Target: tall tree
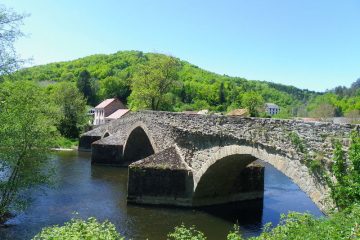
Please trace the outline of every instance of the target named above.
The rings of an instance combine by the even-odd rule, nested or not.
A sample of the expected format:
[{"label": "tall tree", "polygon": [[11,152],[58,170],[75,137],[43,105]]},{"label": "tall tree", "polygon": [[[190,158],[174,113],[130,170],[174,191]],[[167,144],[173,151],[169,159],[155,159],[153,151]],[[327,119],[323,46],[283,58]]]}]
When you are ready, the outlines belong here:
[{"label": "tall tree", "polygon": [[167,56],[161,58],[157,58],[153,59],[145,64],[140,65],[139,69],[134,75],[131,86],[132,92],[130,96],[131,103],[130,104],[133,109],[145,109],[160,110],[164,108],[169,93],[171,89],[174,85],[178,78],[178,73],[180,65],[177,59]]},{"label": "tall tree", "polygon": [[242,102],[243,106],[247,108],[249,112],[251,117],[258,117],[264,106],[264,101],[261,95],[255,92],[251,91],[252,92],[246,92],[242,97]]},{"label": "tall tree", "polygon": [[310,116],[319,118],[324,119],[330,118],[335,116],[335,108],[332,104],[328,103],[321,103],[313,109],[309,114],[310,114]]},{"label": "tall tree", "polygon": [[13,11],[2,6],[0,6],[0,80],[2,80],[2,76],[16,70],[23,61],[18,58],[15,51],[14,46],[14,42],[20,37],[24,35],[20,30],[20,26],[21,26],[26,15],[17,13]]},{"label": "tall tree", "polygon": [[96,101],[96,89],[97,91],[96,80],[93,78],[92,78],[88,70],[85,69],[80,72],[77,82],[77,86],[80,92],[84,95],[86,99],[88,104],[93,105],[95,105]]},{"label": "tall tree", "polygon": [[224,104],[226,101],[226,97],[224,85],[224,82],[221,82],[219,90],[219,100],[220,104]]},{"label": "tall tree", "polygon": [[24,81],[19,81],[11,83],[7,82],[2,83],[0,89],[0,157],[0,223],[5,221],[10,211],[25,207],[27,202],[28,191],[34,186],[47,183],[51,175],[48,169],[48,158],[47,154],[51,146],[53,146],[53,140],[57,136],[55,127],[54,129],[53,109],[43,90],[34,83]]},{"label": "tall tree", "polygon": [[52,87],[51,92],[51,99],[55,104],[59,110],[58,114],[58,118],[57,127],[60,133],[64,136],[70,138],[77,138],[82,130],[86,123],[86,101],[83,96],[76,87],[73,83],[66,82],[62,82]]},{"label": "tall tree", "polygon": [[128,73],[120,72],[122,73],[115,75],[117,76],[110,76],[100,81],[100,96],[103,98],[113,98],[115,97],[122,101],[123,103],[127,103],[127,99],[129,96],[131,92],[130,87],[130,81],[129,77],[130,77]]}]

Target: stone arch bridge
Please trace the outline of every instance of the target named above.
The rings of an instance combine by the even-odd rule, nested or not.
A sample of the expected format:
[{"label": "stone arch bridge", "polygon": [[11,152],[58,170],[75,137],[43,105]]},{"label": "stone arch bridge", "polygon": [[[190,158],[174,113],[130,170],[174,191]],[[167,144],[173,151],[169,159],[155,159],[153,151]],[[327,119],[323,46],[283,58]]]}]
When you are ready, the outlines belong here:
[{"label": "stone arch bridge", "polygon": [[288,120],[231,117],[212,115],[202,115],[148,111],[130,112],[122,118],[101,126],[82,135],[80,139],[79,150],[92,150],[92,163],[129,166],[128,193],[128,201],[137,203],[188,206],[202,206],[263,197],[264,183],[264,167],[256,163],[255,159],[260,159],[272,165],[291,179],[308,195],[321,210],[325,211],[327,206],[328,189],[316,171],[311,171],[309,166],[316,166],[315,170],[320,168],[327,172],[331,164],[332,154],[332,140],[339,139],[346,147],[349,143],[349,137],[352,130],[359,131],[359,126],[314,122],[307,122]]}]

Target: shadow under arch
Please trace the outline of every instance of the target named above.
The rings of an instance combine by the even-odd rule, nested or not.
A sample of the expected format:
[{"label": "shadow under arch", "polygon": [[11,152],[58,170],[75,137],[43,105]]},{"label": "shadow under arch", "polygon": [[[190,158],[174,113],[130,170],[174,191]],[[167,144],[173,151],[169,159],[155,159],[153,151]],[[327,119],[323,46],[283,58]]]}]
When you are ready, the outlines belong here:
[{"label": "shadow under arch", "polygon": [[[265,148],[261,146],[239,145],[235,144],[221,147],[211,155],[211,156],[194,175],[194,190],[193,199],[195,204],[201,199],[208,199],[212,194],[212,198],[219,196],[221,201],[220,194],[231,193],[239,182],[246,185],[239,188],[242,193],[250,184],[256,184],[256,182],[249,183],[245,181],[244,175],[251,181],[256,179],[256,172],[251,171],[246,173],[245,169],[249,168],[256,159],[260,159],[269,164],[289,178],[318,206],[321,211],[325,211],[327,206],[323,203],[326,197],[326,190],[322,184],[317,182],[308,170],[304,170],[305,166],[298,160],[294,160],[282,155],[277,154],[274,150]],[[216,183],[211,179],[215,179],[219,182]],[[236,186],[227,186],[227,184],[231,184]]]},{"label": "shadow under arch", "polygon": [[195,206],[200,206],[242,201],[244,200],[259,199],[263,198],[264,184],[264,167],[256,164],[250,164],[257,160],[254,156],[247,154],[232,154],[219,159],[206,170],[199,180],[195,189],[193,197],[193,202]]},{"label": "shadow under arch", "polygon": [[105,138],[110,136],[110,133],[108,132],[106,132],[103,136],[102,138]]},{"label": "shadow under arch", "polygon": [[130,162],[130,163],[147,157],[155,153],[155,149],[153,144],[151,143],[153,142],[151,138],[147,133],[147,129],[142,125],[136,125],[130,132],[125,143],[124,151],[123,152],[124,159],[126,162]]}]

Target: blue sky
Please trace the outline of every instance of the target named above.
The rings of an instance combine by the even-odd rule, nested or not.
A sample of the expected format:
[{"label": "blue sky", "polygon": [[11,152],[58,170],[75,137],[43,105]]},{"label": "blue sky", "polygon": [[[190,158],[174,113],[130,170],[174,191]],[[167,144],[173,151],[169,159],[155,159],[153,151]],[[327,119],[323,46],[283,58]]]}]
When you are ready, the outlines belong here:
[{"label": "blue sky", "polygon": [[348,86],[360,76],[360,0],[247,0],[220,1],[180,0],[176,1],[164,0],[157,1],[135,0],[127,1],[105,0],[63,0],[59,1],[39,0],[34,1],[24,0],[2,0],[2,4],[17,11],[32,14],[26,19],[22,30],[29,35],[16,43],[17,52],[23,57],[33,57],[33,65],[74,59],[97,53],[113,53],[120,50],[140,50],[146,52],[156,52],[168,54],[181,58],[212,72],[243,77],[253,80],[265,80],[320,91],[340,85]]}]

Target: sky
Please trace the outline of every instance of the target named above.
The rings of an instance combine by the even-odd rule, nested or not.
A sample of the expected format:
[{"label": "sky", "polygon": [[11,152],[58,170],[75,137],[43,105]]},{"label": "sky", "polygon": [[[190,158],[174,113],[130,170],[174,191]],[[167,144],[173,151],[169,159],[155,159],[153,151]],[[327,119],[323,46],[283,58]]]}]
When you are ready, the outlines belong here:
[{"label": "sky", "polygon": [[71,60],[99,53],[113,53],[123,50],[136,50],[168,54],[189,62],[212,72],[246,78],[250,80],[264,80],[318,91],[322,91],[341,85],[350,86],[360,75],[360,0],[216,0],[131,0],[127,1],[113,0],[38,0],[34,1],[24,0],[2,0],[1,4],[18,12],[31,14],[25,20],[21,29],[27,36],[18,40],[15,45],[19,55],[25,58],[32,58],[32,66],[53,62]]}]

